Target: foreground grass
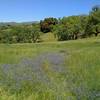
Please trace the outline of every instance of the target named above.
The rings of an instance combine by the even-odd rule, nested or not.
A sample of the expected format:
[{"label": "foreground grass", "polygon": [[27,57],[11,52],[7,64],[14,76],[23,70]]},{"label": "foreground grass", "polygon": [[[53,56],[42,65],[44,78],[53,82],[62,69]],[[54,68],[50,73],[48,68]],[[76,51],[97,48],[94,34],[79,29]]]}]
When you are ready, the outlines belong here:
[{"label": "foreground grass", "polygon": [[[100,39],[98,38],[92,38],[90,39],[86,39],[74,41],[62,42],[45,43],[35,44],[11,44],[13,45],[7,44],[1,44],[0,47],[0,67],[0,80],[5,81],[6,81],[4,85],[0,83],[0,100],[100,100]],[[53,71],[49,69],[50,66],[48,62],[45,62],[43,66],[43,70],[50,81],[45,83],[41,81],[37,81],[35,77],[34,78],[34,73],[32,74],[32,71],[28,69],[26,70],[20,68],[18,72],[22,76],[27,73],[32,75],[33,79],[34,80],[36,80],[36,82],[25,80],[21,81],[20,86],[21,84],[20,90],[16,85],[16,80],[15,80],[11,77],[13,76],[10,71],[6,77],[2,70],[2,64],[12,64],[19,63],[22,59],[27,58],[32,58],[32,59],[45,52],[58,52],[62,53],[62,51],[65,55],[65,61],[64,65],[66,71],[62,72]]]}]

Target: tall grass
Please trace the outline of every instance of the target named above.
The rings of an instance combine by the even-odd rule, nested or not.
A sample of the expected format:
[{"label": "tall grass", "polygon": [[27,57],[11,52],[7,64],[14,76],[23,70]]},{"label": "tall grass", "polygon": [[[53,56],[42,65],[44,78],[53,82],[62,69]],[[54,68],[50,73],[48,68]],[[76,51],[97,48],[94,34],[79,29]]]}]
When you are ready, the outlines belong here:
[{"label": "tall grass", "polygon": [[[92,38],[90,39],[86,39],[74,41],[62,42],[47,43],[39,44],[18,44],[8,45],[4,44],[0,45],[0,100],[99,100],[100,98],[100,39],[98,38]],[[51,54],[53,54],[53,56],[56,56],[55,54],[63,54],[64,58],[63,63],[64,64],[56,62],[56,58],[54,63],[59,67],[53,67],[53,66],[47,58],[46,60],[44,56],[46,51],[46,53],[51,53],[50,56],[52,58]],[[4,66],[7,68],[7,73],[5,73]],[[40,62],[44,59],[45,59],[43,63]],[[43,58],[39,55],[43,54]],[[61,56],[57,56],[57,57],[58,58]],[[39,57],[39,60],[37,60],[38,58]]]}]

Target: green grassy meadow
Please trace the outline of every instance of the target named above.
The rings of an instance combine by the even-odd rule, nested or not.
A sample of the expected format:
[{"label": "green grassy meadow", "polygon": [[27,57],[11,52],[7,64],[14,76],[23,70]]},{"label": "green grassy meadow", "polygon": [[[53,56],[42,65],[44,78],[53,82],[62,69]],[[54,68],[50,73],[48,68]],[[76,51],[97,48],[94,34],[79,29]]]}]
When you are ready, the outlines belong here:
[{"label": "green grassy meadow", "polygon": [[[75,40],[63,42],[55,42],[57,41],[52,42],[48,42],[32,44],[0,44],[0,100],[100,100],[100,37],[96,38],[90,38],[79,40]],[[20,77],[24,75],[28,75],[32,76],[32,80],[33,81],[27,80],[19,80],[20,88],[18,88],[16,84],[16,80],[12,76],[16,73],[12,73],[12,71],[15,67],[16,66],[12,67],[12,69],[8,74],[4,73],[3,68],[3,64],[8,64],[12,65],[17,64],[23,60],[25,58],[34,59],[45,52],[56,53],[64,53],[65,60],[64,61],[63,68],[64,66],[64,72],[59,72],[51,70],[50,69],[50,64],[46,60],[42,67],[45,74],[45,76],[47,76],[49,81],[45,82],[41,82],[44,80],[37,80],[34,74],[31,69],[28,68],[28,63],[26,69],[23,69],[23,67],[20,67],[16,68],[16,72]],[[33,82],[35,79],[37,81]]]}]

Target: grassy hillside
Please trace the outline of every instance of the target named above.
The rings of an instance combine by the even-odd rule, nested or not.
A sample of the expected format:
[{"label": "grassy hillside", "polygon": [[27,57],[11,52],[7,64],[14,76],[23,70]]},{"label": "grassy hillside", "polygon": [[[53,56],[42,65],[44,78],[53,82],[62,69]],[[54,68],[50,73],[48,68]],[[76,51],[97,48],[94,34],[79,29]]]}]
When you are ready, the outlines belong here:
[{"label": "grassy hillside", "polygon": [[48,33],[43,34],[41,37],[40,37],[43,42],[53,42],[58,40],[54,37],[54,33],[50,32]]},{"label": "grassy hillside", "polygon": [[89,38],[91,39],[76,40],[65,42],[54,42],[50,43],[48,42],[33,44],[0,44],[0,100],[100,100],[100,48],[100,38]]}]

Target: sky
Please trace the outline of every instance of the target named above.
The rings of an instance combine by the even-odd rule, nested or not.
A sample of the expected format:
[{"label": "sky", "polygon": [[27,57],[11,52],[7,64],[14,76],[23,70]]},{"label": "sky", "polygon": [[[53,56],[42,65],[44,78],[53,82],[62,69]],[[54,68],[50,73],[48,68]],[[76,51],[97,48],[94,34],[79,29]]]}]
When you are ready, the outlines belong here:
[{"label": "sky", "polygon": [[94,5],[100,5],[100,0],[0,0],[0,22],[22,22],[33,21],[37,21],[42,20],[47,17],[54,17],[59,18],[65,16],[77,15],[82,14],[88,14],[91,9]]}]

